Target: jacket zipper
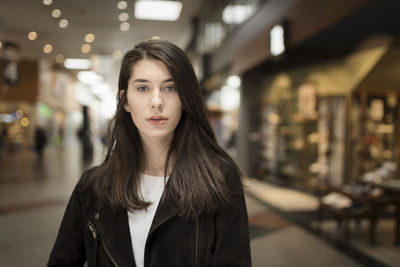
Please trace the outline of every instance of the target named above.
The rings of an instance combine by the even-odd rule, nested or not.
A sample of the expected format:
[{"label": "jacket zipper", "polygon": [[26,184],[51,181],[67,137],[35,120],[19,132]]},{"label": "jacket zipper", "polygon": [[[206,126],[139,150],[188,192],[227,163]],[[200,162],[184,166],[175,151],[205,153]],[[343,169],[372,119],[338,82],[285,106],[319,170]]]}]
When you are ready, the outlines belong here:
[{"label": "jacket zipper", "polygon": [[[95,228],[91,222],[89,221],[88,220],[88,224],[87,224],[90,230],[91,231],[94,238],[95,240],[97,237],[97,236]],[[104,245],[105,244],[102,244],[105,251],[107,255],[114,265],[114,266],[118,267],[117,263],[115,261],[112,257],[107,249]],[[98,243],[101,240],[97,240]],[[102,241],[101,243],[103,243]],[[96,266],[96,263],[95,264]]]},{"label": "jacket zipper", "polygon": [[87,224],[94,238],[95,240],[96,238],[96,231],[93,225],[89,220],[88,223],[89,224]]},{"label": "jacket zipper", "polygon": [[114,266],[118,267],[118,265],[117,264],[111,256],[106,247],[103,245],[104,250],[105,248],[106,253],[114,265]]},{"label": "jacket zipper", "polygon": [[199,237],[199,233],[198,233],[199,231],[198,218],[196,218],[196,244],[195,259],[195,267],[199,266],[198,265],[198,245],[199,241],[198,239]]}]

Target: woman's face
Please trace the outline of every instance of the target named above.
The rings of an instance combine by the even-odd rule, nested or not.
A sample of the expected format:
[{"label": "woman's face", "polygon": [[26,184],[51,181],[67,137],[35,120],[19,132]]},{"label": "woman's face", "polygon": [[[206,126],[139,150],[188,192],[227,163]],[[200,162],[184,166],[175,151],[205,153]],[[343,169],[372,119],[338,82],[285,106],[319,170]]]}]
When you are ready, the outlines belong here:
[{"label": "woman's face", "polygon": [[138,129],[142,139],[147,140],[155,138],[160,138],[168,141],[172,140],[173,133],[180,120],[182,111],[182,106],[172,77],[164,63],[158,60],[144,59],[139,61],[133,66],[131,76],[128,82],[127,97],[127,102],[124,109],[131,114],[131,118]]}]

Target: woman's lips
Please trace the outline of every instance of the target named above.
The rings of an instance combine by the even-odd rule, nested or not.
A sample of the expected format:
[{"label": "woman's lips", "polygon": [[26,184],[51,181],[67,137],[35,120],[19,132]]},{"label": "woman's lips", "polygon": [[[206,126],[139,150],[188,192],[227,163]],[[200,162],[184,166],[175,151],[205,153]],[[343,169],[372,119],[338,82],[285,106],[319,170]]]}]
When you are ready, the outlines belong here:
[{"label": "woman's lips", "polygon": [[147,121],[154,126],[161,126],[165,124],[166,124],[167,120],[168,119],[162,116],[153,116],[149,118],[148,117]]}]

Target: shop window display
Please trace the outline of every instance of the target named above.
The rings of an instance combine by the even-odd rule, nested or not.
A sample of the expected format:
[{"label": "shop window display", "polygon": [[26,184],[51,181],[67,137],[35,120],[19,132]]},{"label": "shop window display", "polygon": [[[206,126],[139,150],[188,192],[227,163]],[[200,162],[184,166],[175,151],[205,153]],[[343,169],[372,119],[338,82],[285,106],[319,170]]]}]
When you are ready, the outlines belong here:
[{"label": "shop window display", "polygon": [[292,185],[305,187],[314,178],[330,184],[341,184],[344,179],[345,138],[346,116],[346,96],[317,96],[315,83],[305,83],[298,86],[296,90],[281,90],[277,102],[264,105],[261,114],[261,137],[263,165],[267,176],[275,177],[279,180],[290,180]]},{"label": "shop window display", "polygon": [[384,164],[389,162],[393,163],[396,167],[399,159],[398,152],[398,145],[399,141],[398,126],[399,122],[398,117],[400,110],[398,104],[398,96],[392,93],[386,94],[362,92],[354,96],[354,102],[352,112],[352,129],[351,134],[352,156],[351,158],[352,162],[351,178],[357,179],[367,173],[378,169]]}]

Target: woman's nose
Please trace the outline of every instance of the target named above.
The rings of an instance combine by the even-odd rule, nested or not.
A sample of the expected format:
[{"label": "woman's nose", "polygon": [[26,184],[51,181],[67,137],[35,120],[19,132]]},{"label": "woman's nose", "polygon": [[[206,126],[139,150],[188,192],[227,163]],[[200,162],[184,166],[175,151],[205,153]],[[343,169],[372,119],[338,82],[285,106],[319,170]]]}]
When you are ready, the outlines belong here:
[{"label": "woman's nose", "polygon": [[162,97],[160,90],[154,90],[153,92],[151,106],[152,104],[152,109],[158,109],[160,112],[163,109],[164,105]]}]

